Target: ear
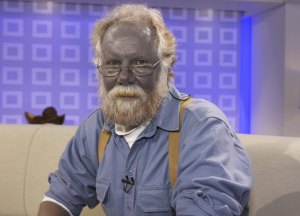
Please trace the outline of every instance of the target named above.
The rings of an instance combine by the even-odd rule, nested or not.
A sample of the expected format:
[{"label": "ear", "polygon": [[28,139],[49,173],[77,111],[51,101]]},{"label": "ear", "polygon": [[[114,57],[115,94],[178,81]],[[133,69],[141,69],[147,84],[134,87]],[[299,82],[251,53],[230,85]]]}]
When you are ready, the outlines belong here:
[{"label": "ear", "polygon": [[174,72],[173,72],[171,67],[168,67],[168,80],[172,80],[174,77]]},{"label": "ear", "polygon": [[169,65],[168,70],[168,77],[172,76],[172,69]]}]

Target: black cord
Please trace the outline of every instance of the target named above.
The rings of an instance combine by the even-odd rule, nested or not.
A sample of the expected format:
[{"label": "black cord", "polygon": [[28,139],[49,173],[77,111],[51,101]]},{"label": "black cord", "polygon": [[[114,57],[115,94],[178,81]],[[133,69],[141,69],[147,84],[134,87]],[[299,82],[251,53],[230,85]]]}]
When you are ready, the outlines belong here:
[{"label": "black cord", "polygon": [[126,174],[125,179],[123,179],[121,180],[123,184],[123,188],[124,192],[129,193],[129,192],[131,189],[135,184],[134,178],[132,177],[129,178]]}]

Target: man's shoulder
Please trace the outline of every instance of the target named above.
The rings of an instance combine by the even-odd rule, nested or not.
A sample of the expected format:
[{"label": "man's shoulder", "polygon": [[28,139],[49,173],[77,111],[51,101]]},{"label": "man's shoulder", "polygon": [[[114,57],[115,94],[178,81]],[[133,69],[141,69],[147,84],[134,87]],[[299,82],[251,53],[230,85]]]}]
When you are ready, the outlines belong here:
[{"label": "man's shoulder", "polygon": [[97,130],[97,131],[101,130],[103,126],[105,123],[105,118],[101,109],[100,107],[89,114],[83,121],[80,125],[81,128],[85,130],[83,131],[93,131]]},{"label": "man's shoulder", "polygon": [[202,122],[209,118],[214,118],[219,119],[227,123],[227,119],[225,115],[222,111],[221,109],[211,102],[208,101],[204,99],[194,98],[193,99],[193,100],[186,108],[189,112],[195,118],[200,122]]},{"label": "man's shoulder", "polygon": [[104,121],[104,116],[101,108],[98,108],[92,111],[92,112],[88,114],[85,120],[86,123],[91,122],[102,120]]}]

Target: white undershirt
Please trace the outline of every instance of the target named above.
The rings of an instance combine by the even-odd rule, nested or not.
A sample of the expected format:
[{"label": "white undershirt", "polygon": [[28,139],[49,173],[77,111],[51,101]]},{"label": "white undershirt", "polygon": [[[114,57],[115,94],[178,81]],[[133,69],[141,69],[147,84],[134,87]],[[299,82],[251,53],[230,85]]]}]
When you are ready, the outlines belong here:
[{"label": "white undershirt", "polygon": [[143,123],[137,127],[131,130],[126,132],[124,126],[116,124],[115,126],[115,130],[116,134],[120,136],[124,136],[125,139],[129,146],[129,148],[131,148],[136,140],[137,140],[138,136],[143,132],[145,128],[149,125],[150,121],[148,121]]},{"label": "white undershirt", "polygon": [[[120,136],[124,136],[125,139],[128,144],[129,148],[131,148],[136,140],[137,140],[138,136],[143,132],[145,128],[149,125],[150,121],[148,121],[141,124],[141,125],[131,130],[126,132],[124,126],[116,124],[115,126],[115,130],[116,134]],[[52,198],[45,196],[44,197],[41,202],[48,201],[52,202],[60,206],[68,212],[70,216],[73,216],[69,209],[65,206],[59,202]]]}]

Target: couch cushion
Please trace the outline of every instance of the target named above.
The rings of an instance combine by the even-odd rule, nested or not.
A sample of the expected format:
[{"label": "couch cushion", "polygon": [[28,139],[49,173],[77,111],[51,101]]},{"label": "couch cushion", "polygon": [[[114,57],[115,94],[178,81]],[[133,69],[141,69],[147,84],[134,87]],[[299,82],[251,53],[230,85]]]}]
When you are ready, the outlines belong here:
[{"label": "couch cushion", "polygon": [[300,199],[300,138],[269,136],[243,135],[239,135],[239,136],[247,151],[252,161],[254,170],[254,187],[251,195],[250,206],[250,216],[279,216],[286,215],[293,216],[299,215],[300,209],[299,201]]},{"label": "couch cushion", "polygon": [[[42,198],[49,186],[48,181],[48,177],[49,173],[55,171],[57,168],[59,159],[66,146],[66,145],[75,132],[78,126],[61,126],[46,124],[41,127],[37,132],[33,140],[30,151],[29,155],[28,166],[26,174],[25,183],[25,204],[28,215],[37,215],[38,208]],[[91,216],[95,215],[100,216],[102,215],[98,208],[97,210],[83,210],[87,213],[83,213],[80,215],[87,215]]]},{"label": "couch cushion", "polygon": [[31,143],[32,140],[40,126],[38,125],[30,125],[26,126],[22,125],[0,125],[0,144],[1,148],[0,155],[1,160],[0,167],[1,174],[0,183],[0,192],[1,196],[0,205],[0,215],[11,215],[15,216],[20,215],[26,215],[24,204],[24,182],[25,178],[24,178],[27,168],[26,163],[27,165],[28,155]]}]

